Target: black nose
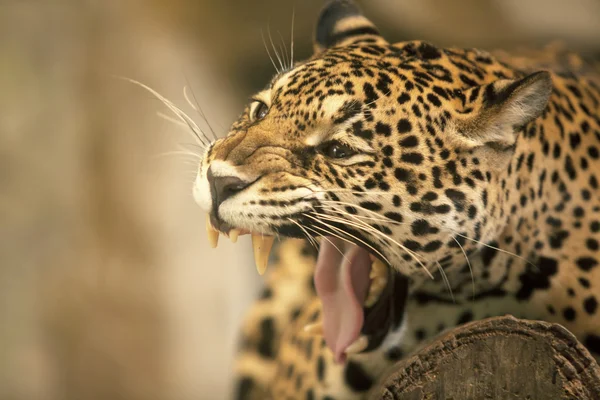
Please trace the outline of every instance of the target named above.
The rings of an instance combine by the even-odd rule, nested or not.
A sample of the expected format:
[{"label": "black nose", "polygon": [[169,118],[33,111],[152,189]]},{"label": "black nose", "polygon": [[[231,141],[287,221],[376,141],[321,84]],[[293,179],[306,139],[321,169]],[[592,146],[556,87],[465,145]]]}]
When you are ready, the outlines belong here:
[{"label": "black nose", "polygon": [[221,203],[239,192],[249,185],[249,183],[235,176],[214,176],[213,173],[212,168],[209,168],[207,175],[207,179],[209,183],[212,197],[214,215],[216,214]]}]

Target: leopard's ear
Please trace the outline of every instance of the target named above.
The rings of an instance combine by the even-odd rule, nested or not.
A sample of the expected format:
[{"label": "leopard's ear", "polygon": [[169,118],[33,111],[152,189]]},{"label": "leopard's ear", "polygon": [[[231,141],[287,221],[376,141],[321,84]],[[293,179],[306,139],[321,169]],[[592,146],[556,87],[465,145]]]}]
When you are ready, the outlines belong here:
[{"label": "leopard's ear", "polygon": [[497,149],[509,149],[515,145],[519,129],[523,127],[541,115],[547,106],[553,87],[550,74],[544,70],[516,80],[502,79],[466,90],[462,97],[462,104],[458,110],[464,118],[459,117],[456,126],[458,135],[464,143],[471,147],[478,147],[486,144]]},{"label": "leopard's ear", "polygon": [[330,0],[323,8],[317,22],[314,44],[314,52],[317,54],[329,48],[343,46],[364,41],[381,42],[386,43],[374,24],[365,17],[359,7],[351,0]]}]

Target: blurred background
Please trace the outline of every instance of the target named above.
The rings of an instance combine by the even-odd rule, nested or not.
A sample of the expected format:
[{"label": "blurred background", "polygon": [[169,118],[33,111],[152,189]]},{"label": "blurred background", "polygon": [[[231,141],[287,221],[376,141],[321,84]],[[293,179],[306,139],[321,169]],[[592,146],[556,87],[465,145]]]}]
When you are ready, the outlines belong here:
[{"label": "blurred background", "polygon": [[[173,153],[183,144],[188,151],[198,152],[188,131],[156,115],[169,111],[147,91],[114,76],[123,76],[143,82],[173,101],[209,131],[183,97],[182,87],[189,86],[218,136],[222,136],[252,92],[262,87],[274,71],[260,36],[270,30],[277,44],[282,36],[289,50],[292,15],[295,11],[295,58],[309,56],[313,24],[323,1],[142,0],[0,0],[0,399],[32,400],[161,399],[224,399],[228,397],[237,326],[262,282],[254,270],[248,236],[234,246],[224,240],[216,251],[209,248],[204,231],[205,216],[193,203],[191,188],[197,157]],[[508,49],[523,45],[536,46],[558,38],[581,52],[596,53],[600,50],[600,2],[596,0],[454,0],[366,0],[361,2],[365,12],[391,40],[425,39],[441,45]]]}]

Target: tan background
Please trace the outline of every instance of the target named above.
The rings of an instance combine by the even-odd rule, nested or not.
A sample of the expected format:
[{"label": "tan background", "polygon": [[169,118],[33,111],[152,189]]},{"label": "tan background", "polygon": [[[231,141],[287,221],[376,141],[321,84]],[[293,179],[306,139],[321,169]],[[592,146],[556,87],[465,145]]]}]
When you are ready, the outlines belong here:
[{"label": "tan background", "polygon": [[[112,76],[128,76],[152,86],[200,120],[186,104],[180,89],[188,82],[217,133],[222,135],[252,91],[262,86],[273,71],[259,34],[270,26],[276,40],[278,31],[288,40],[293,9],[296,16],[296,55],[309,55],[311,31],[321,1],[147,0],[0,0],[0,398],[9,400],[168,399],[219,399],[228,396],[231,360],[239,319],[261,284],[253,269],[247,237],[234,246],[223,241],[218,250],[209,250],[204,233],[204,217],[193,202],[190,189],[195,169],[192,156],[160,156],[194,140],[186,131],[155,115],[165,108],[143,90]],[[420,38],[443,44],[471,46],[513,46],[563,38],[573,47],[592,53],[600,50],[600,2],[592,0],[414,1],[371,0],[362,2],[368,15],[380,24],[388,36],[400,40]]]}]

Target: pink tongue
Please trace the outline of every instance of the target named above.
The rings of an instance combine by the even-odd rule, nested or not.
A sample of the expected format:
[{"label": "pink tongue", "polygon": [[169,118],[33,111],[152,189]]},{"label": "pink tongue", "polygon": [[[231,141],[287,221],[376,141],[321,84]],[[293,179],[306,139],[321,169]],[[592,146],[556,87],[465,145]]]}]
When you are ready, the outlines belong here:
[{"label": "pink tongue", "polygon": [[343,255],[339,252],[344,250],[345,241],[327,236],[321,243],[314,279],[317,293],[323,305],[323,314],[324,336],[327,344],[334,354],[335,361],[340,363],[345,361],[345,349],[359,337],[364,318],[362,306],[367,295],[370,282],[369,276],[371,263],[368,252],[358,246],[345,244],[347,248]]}]

